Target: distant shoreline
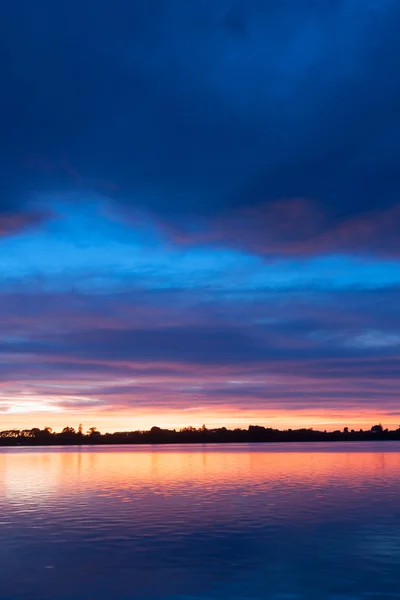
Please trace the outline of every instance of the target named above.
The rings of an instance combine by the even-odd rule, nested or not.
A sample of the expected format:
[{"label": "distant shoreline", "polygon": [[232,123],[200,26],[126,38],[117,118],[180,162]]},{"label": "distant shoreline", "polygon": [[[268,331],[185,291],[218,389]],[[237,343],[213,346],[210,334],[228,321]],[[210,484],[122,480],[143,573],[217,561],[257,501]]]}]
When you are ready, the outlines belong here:
[{"label": "distant shoreline", "polygon": [[390,431],[379,425],[375,425],[369,431],[344,429],[331,432],[310,429],[286,430],[282,431],[275,429],[258,426],[251,426],[247,429],[237,429],[231,430],[224,428],[208,429],[204,426],[198,429],[190,427],[179,430],[169,430],[156,427],[146,431],[119,432],[102,434],[93,426],[87,433],[83,433],[81,426],[76,430],[71,427],[66,427],[60,432],[53,432],[50,428],[40,429],[36,428],[28,430],[6,430],[0,432],[0,447],[92,446],[125,445],[159,445],[228,444],[277,443],[341,442],[382,441],[400,441],[400,429]]},{"label": "distant shoreline", "polygon": [[0,449],[29,449],[64,448],[87,449],[94,448],[133,447],[150,448],[155,446],[160,447],[202,447],[207,446],[212,447],[223,446],[227,447],[232,446],[285,446],[306,445],[309,444],[317,446],[319,444],[326,444],[333,446],[348,443],[355,446],[360,446],[365,443],[365,444],[377,442],[382,442],[386,444],[393,443],[400,443],[400,439],[375,439],[366,440],[348,440],[324,441],[318,440],[297,442],[293,441],[255,442],[173,442],[169,443],[161,442],[127,443],[101,443],[65,444],[56,443],[52,444],[0,444]]}]

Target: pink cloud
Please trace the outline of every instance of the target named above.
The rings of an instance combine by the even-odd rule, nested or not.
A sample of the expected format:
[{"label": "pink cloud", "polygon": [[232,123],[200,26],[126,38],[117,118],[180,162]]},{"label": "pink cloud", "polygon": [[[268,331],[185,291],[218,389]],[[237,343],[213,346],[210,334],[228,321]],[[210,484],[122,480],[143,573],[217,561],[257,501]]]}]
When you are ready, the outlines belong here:
[{"label": "pink cloud", "polygon": [[4,237],[16,235],[20,233],[26,229],[35,227],[41,224],[53,215],[50,211],[36,211],[23,212],[7,213],[0,214],[0,237]]},{"label": "pink cloud", "polygon": [[157,222],[157,225],[170,240],[179,245],[192,245],[215,244],[247,250],[261,255],[306,256],[331,253],[378,254],[398,256],[400,252],[400,239],[398,233],[400,225],[400,204],[384,209],[371,211],[356,215],[340,216],[322,210],[315,202],[305,199],[289,199],[255,206],[238,208],[208,220],[204,219],[193,220],[189,223],[175,224]]}]

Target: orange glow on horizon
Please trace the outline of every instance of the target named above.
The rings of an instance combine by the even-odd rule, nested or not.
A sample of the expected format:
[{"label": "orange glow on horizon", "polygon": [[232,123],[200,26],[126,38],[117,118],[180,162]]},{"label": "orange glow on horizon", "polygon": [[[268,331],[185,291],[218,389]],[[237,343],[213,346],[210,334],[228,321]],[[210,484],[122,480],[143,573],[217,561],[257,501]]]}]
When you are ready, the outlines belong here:
[{"label": "orange glow on horizon", "polygon": [[368,430],[373,425],[381,422],[383,426],[392,429],[398,429],[400,417],[374,411],[356,410],[346,412],[330,410],[312,412],[308,409],[303,411],[267,411],[233,410],[227,407],[203,408],[180,410],[164,409],[152,412],[141,410],[90,411],[86,410],[74,411],[46,412],[4,413],[0,418],[0,430],[41,428],[48,426],[57,431],[68,425],[77,428],[81,422],[85,430],[95,425],[102,433],[120,431],[149,430],[153,425],[168,429],[178,429],[189,426],[200,427],[204,424],[209,428],[226,427],[230,429],[239,428],[246,428],[250,425],[261,425],[283,430],[288,429],[310,428],[331,431],[345,427],[356,430],[361,429]]}]

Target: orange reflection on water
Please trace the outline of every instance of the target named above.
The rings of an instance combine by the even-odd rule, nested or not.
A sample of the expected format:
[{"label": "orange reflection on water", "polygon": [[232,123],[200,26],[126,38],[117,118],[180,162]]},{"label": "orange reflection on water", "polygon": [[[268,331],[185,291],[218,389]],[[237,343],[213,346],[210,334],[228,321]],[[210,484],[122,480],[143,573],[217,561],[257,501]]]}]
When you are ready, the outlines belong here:
[{"label": "orange reflection on water", "polygon": [[297,446],[153,447],[82,449],[17,449],[0,451],[0,486],[6,497],[23,499],[34,503],[44,501],[50,496],[67,496],[81,493],[121,495],[126,492],[170,495],[176,493],[194,494],[199,489],[239,490],[242,494],[268,488],[283,487],[291,490],[317,486],[331,489],[338,486],[356,489],[368,484],[373,479],[378,486],[380,481],[398,480],[400,476],[400,453],[391,445],[354,445],[348,446]]}]

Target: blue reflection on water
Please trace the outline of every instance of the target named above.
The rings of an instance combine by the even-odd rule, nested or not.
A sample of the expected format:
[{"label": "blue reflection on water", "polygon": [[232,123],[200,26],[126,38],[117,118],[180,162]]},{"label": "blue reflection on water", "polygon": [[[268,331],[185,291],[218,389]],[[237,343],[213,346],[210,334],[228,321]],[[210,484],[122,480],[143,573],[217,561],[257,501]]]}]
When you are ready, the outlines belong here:
[{"label": "blue reflection on water", "polygon": [[211,599],[332,600],[400,598],[400,446],[395,443],[340,444],[106,448],[4,449],[0,451],[0,600],[151,599]]}]

